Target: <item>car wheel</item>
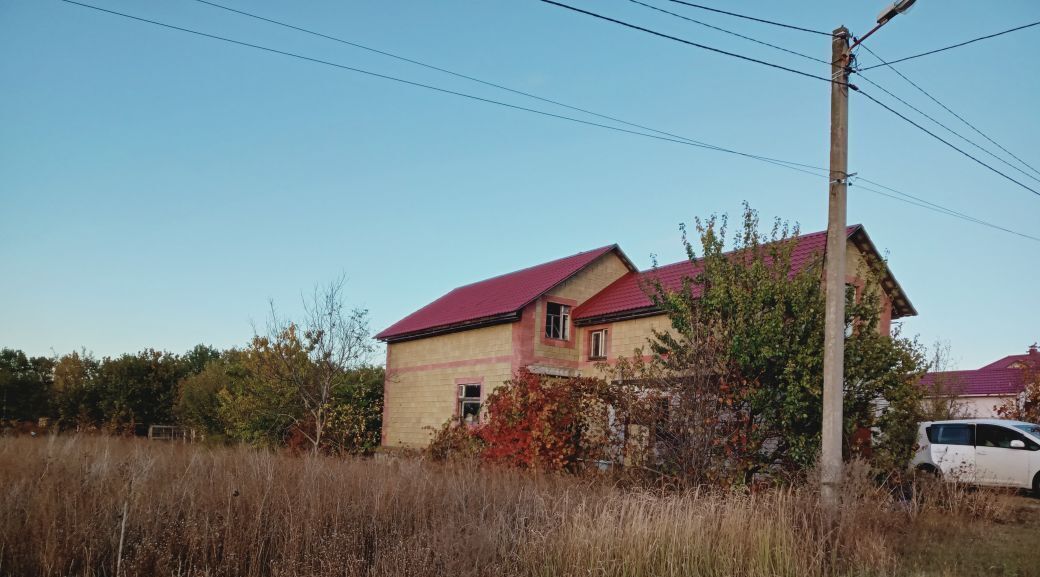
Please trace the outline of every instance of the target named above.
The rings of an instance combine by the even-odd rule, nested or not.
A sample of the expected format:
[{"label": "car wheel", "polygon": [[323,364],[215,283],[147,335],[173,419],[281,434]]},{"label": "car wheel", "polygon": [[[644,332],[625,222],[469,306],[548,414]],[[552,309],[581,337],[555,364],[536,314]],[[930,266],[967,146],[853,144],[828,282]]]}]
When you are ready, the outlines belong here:
[{"label": "car wheel", "polygon": [[937,479],[941,477],[941,473],[939,469],[932,465],[928,464],[923,464],[916,467],[915,472],[920,476],[925,476]]},{"label": "car wheel", "polygon": [[1040,498],[1040,471],[1034,477],[1032,483],[1032,493],[1035,498]]}]

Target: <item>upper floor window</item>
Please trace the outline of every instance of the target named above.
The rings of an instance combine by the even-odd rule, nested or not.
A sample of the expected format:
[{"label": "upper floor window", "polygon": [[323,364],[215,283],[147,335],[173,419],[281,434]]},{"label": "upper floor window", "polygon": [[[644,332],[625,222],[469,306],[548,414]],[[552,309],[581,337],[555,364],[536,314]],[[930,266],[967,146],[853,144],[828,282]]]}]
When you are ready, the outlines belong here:
[{"label": "upper floor window", "polygon": [[607,329],[602,329],[594,331],[590,332],[589,351],[589,359],[605,359],[607,355],[606,349]]},{"label": "upper floor window", "polygon": [[569,336],[570,306],[552,302],[547,302],[546,307],[545,330],[545,336],[551,339],[568,340]]}]

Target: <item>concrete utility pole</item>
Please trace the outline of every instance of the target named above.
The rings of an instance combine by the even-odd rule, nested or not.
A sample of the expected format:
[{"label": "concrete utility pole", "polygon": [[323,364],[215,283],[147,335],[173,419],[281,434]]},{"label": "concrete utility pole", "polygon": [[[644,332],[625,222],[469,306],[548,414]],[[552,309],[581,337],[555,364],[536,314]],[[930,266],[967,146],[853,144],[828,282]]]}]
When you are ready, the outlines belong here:
[{"label": "concrete utility pole", "polygon": [[848,126],[849,32],[844,26],[833,31],[832,44],[832,61],[829,200],[825,271],[825,328],[823,406],[821,461],[821,495],[823,507],[834,510],[839,503],[842,472],[843,392],[845,320],[845,298]]}]

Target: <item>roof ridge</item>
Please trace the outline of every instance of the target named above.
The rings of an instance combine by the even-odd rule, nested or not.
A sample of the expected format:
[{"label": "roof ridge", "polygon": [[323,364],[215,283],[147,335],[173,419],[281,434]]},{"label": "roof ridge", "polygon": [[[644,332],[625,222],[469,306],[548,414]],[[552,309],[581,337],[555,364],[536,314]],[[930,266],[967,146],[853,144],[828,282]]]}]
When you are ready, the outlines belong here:
[{"label": "roof ridge", "polygon": [[[557,286],[611,254],[623,256],[617,243],[580,252],[456,287],[423,307],[413,312],[375,335],[377,339],[383,340],[430,330],[434,328],[458,325],[475,320],[516,313]],[[624,257],[627,266],[634,268]]]},{"label": "roof ridge", "polygon": [[619,245],[615,243],[613,244],[578,252],[570,255],[532,265],[519,269],[489,277],[462,285],[456,287],[447,293],[453,292],[470,286],[516,274],[576,257],[586,254],[599,252],[601,255],[612,249],[618,249]]},{"label": "roof ridge", "polygon": [[[801,241],[808,238],[827,234],[828,230],[822,230],[790,237],[783,239],[773,240],[762,243],[758,246],[768,246],[777,243],[791,241]],[[640,274],[656,270],[660,270],[685,264],[696,264],[703,260],[703,256],[692,260],[688,258],[664,265],[656,266],[644,271],[640,271]],[[847,236],[848,238],[858,230],[864,227],[859,224],[846,226]],[[723,255],[728,255],[743,249],[734,249],[723,252]]]}]

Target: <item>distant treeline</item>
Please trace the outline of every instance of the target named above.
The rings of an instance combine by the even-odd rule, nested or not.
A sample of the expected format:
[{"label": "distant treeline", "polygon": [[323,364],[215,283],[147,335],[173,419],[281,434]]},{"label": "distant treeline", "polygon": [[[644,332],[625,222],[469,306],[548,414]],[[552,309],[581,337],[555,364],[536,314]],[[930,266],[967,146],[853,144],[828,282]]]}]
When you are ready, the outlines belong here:
[{"label": "distant treeline", "polygon": [[384,368],[369,363],[373,347],[365,309],[346,309],[341,301],[342,280],[314,292],[313,298],[304,303],[305,316],[299,323],[279,318],[272,306],[266,334],[254,336],[245,347],[220,350],[201,344],[181,355],[152,349],[99,359],[84,350],[54,357],[29,357],[19,350],[0,349],[0,417],[4,428],[48,418],[48,429],[106,432],[113,434],[140,434],[151,425],[179,425],[211,440],[241,441],[264,446],[286,445],[311,452],[368,452],[379,446],[382,414]]},{"label": "distant treeline", "polygon": [[[98,359],[84,350],[55,357],[28,357],[22,350],[0,349],[0,415],[5,425],[48,419],[50,429],[106,432],[112,434],[141,434],[152,424],[179,425],[216,440],[240,440],[262,445],[293,444],[310,450],[307,410],[297,398],[300,392],[277,375],[266,375],[263,356],[272,354],[255,348],[219,350],[200,344],[183,354],[146,349],[136,353]],[[366,451],[378,446],[382,404],[383,367],[361,364],[342,371],[331,388],[326,410],[336,416],[334,426],[325,430],[321,449]]]}]

